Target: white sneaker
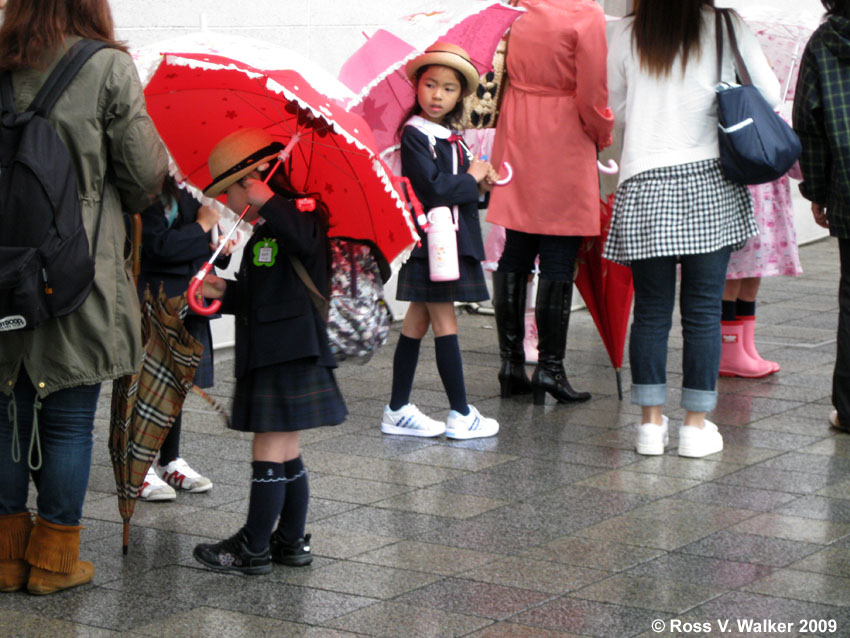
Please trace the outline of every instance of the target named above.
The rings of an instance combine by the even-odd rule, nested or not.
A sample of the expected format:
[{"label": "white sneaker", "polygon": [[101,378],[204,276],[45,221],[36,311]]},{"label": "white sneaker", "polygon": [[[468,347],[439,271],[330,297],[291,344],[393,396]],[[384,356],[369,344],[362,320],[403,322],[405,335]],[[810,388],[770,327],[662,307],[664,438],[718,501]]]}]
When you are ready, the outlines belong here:
[{"label": "white sneaker", "polygon": [[705,419],[703,429],[696,426],[681,426],[679,430],[679,441],[678,454],[681,456],[698,458],[719,452],[723,449],[723,439],[715,424]]},{"label": "white sneaker", "polygon": [[832,427],[839,429],[843,429],[839,423],[838,414],[837,409],[832,409],[828,417],[829,422]]},{"label": "white sneaker", "polygon": [[463,439],[484,438],[493,436],[497,434],[499,430],[499,424],[495,419],[483,417],[477,409],[473,406],[469,404],[469,413],[464,416],[454,410],[450,411],[448,419],[446,423],[446,434],[447,438],[456,439]]},{"label": "white sneaker", "polygon": [[166,466],[161,466],[157,460],[152,465],[155,469],[157,475],[164,481],[173,488],[192,493],[200,493],[208,491],[213,487],[212,482],[192,469],[181,456],[169,462]]},{"label": "white sneaker", "polygon": [[153,469],[153,465],[157,463],[156,460],[148,470],[139,495],[139,500],[150,501],[172,501],[176,499],[176,493],[174,489],[161,480]]},{"label": "white sneaker", "polygon": [[386,434],[390,434],[423,437],[434,437],[442,435],[446,429],[446,425],[425,415],[413,403],[409,403],[394,411],[389,406],[385,406],[381,423],[381,431]]},{"label": "white sneaker", "polygon": [[662,424],[658,425],[653,423],[644,423],[636,425],[636,452],[643,455],[663,455],[669,438],[668,433],[668,417],[662,415]]}]

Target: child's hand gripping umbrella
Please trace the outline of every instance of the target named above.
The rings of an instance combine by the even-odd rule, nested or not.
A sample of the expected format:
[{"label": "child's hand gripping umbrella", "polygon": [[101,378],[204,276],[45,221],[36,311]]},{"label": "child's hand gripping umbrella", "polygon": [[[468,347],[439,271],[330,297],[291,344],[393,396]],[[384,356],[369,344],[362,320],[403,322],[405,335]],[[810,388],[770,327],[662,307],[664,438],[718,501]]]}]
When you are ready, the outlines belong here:
[{"label": "child's hand gripping umbrella", "polygon": [[[199,290],[204,280],[211,270],[216,260],[238,227],[239,223],[252,205],[248,203],[239,215],[236,222],[225,236],[209,259],[192,279],[188,288],[188,304],[195,313],[205,316],[209,316],[216,313],[220,308],[221,304],[220,300],[213,300],[209,306],[204,306],[203,298]],[[263,182],[268,183],[283,161],[289,157],[291,150],[300,139],[300,135],[296,133],[278,156],[274,165],[269,171]],[[297,201],[299,210],[312,210],[315,206],[315,201],[308,198]]]}]

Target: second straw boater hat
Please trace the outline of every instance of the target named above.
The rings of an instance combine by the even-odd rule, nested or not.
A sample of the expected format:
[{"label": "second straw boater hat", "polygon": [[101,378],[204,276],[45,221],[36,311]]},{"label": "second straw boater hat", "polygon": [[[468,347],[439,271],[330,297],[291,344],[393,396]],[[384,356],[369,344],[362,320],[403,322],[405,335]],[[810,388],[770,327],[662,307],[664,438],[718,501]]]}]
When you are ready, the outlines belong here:
[{"label": "second straw boater hat", "polygon": [[235,131],[219,141],[210,153],[208,161],[209,172],[214,180],[202,191],[206,197],[216,197],[223,192],[231,185],[250,173],[258,166],[275,158],[285,146],[281,143],[274,140],[268,132],[255,128],[247,128]]},{"label": "second straw boater hat", "polygon": [[406,73],[411,82],[415,84],[416,72],[422,67],[432,65],[439,65],[449,67],[461,73],[465,79],[466,85],[464,92],[464,97],[473,93],[479,84],[480,76],[465,50],[459,46],[446,42],[437,42],[431,46],[421,55],[408,62],[405,68]]}]

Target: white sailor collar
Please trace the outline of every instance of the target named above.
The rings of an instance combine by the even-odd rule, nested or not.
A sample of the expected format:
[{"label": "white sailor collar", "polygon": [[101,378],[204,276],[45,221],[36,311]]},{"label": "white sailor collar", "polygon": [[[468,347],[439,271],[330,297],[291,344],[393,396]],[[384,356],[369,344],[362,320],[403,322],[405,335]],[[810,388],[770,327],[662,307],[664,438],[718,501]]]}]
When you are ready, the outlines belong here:
[{"label": "white sailor collar", "polygon": [[408,119],[405,125],[413,126],[421,131],[430,137],[441,139],[447,139],[454,134],[452,130],[440,124],[435,123],[419,115],[415,115]]}]

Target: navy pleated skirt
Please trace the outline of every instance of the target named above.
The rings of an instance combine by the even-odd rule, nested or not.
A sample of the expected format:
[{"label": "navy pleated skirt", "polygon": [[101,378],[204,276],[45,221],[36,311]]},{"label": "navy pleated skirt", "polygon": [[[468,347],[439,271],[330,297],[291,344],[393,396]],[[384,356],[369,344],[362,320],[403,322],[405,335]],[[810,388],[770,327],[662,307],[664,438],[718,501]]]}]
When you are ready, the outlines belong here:
[{"label": "navy pleated skirt", "polygon": [[461,257],[459,261],[460,278],[454,281],[442,282],[431,282],[427,258],[412,257],[404,264],[399,272],[396,297],[399,301],[433,302],[476,302],[490,299],[480,261],[470,257]]},{"label": "navy pleated skirt", "polygon": [[347,416],[347,410],[332,369],[316,365],[313,359],[301,359],[255,369],[237,381],[233,403],[231,429],[249,432],[283,432],[304,430],[321,426],[341,424]]}]

